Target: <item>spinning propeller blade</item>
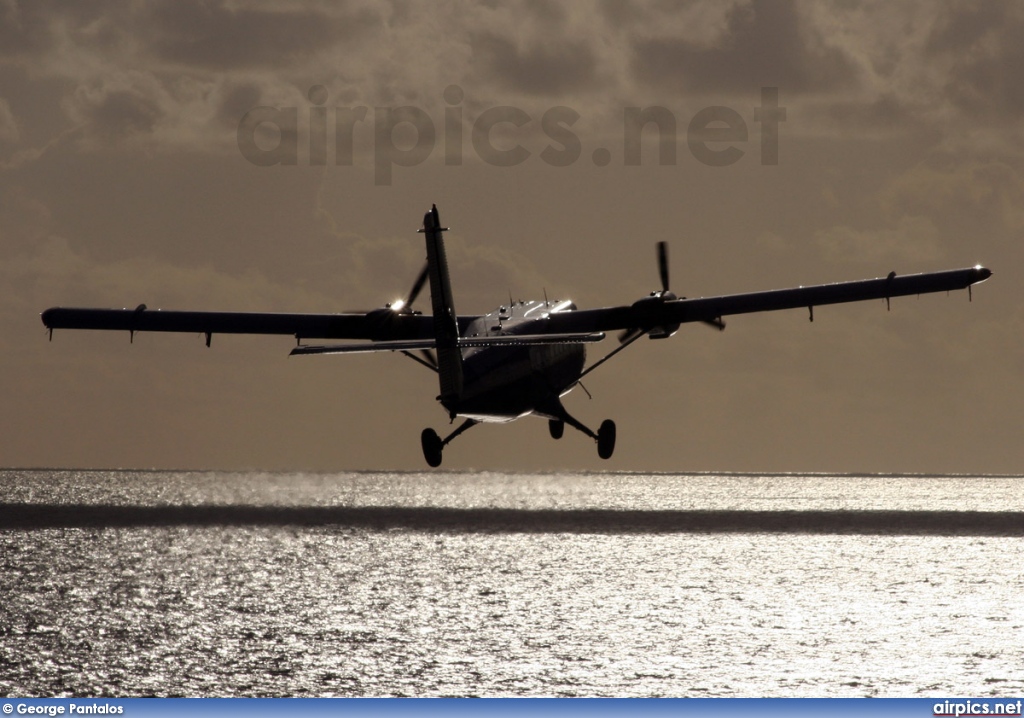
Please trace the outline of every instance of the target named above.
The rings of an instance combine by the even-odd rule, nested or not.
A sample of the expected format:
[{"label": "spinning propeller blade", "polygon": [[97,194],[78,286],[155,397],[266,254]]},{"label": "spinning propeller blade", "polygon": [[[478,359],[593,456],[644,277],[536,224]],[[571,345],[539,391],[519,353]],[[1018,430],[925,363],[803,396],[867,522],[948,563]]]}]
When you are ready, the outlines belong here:
[{"label": "spinning propeller blade", "polygon": [[423,269],[417,277],[407,297],[396,301],[387,305],[394,313],[401,314],[412,314],[417,313],[412,310],[412,306],[426,282],[428,275],[428,266],[424,265]]},{"label": "spinning propeller blade", "polygon": [[424,267],[414,283],[405,302],[405,306],[411,306],[414,302],[428,279],[428,265],[424,263]]},{"label": "spinning propeller blade", "polygon": [[630,342],[643,335],[643,330],[634,328],[622,331],[618,336],[619,344],[625,344]]},{"label": "spinning propeller blade", "polygon": [[669,292],[669,278],[667,242],[663,241],[659,241],[657,245],[657,252],[659,271],[663,293]]}]

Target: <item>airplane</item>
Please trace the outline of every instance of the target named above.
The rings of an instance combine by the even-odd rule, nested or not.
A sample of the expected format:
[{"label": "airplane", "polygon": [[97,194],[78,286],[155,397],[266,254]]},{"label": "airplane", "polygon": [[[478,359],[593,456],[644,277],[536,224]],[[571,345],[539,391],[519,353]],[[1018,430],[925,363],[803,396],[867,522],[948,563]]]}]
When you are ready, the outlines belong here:
[{"label": "airplane", "polygon": [[[609,418],[595,432],[568,413],[560,400],[589,374],[643,336],[660,340],[673,336],[683,323],[701,322],[724,331],[726,316],[807,307],[812,322],[814,306],[890,298],[964,289],[989,278],[993,272],[983,266],[899,276],[894,271],[882,278],[701,298],[680,298],[670,291],[666,242],[657,243],[657,259],[661,288],[628,305],[580,310],[571,300],[511,302],[483,315],[456,314],[443,237],[436,204],[424,216],[421,232],[425,235],[426,265],[416,279],[407,297],[366,313],[315,314],[149,310],[144,303],[132,309],[49,308],[40,315],[52,341],[53,329],[128,330],[133,341],[136,331],[183,332],[203,335],[209,348],[213,334],[262,334],[295,336],[296,344],[290,355],[316,355],[396,351],[437,372],[440,392],[437,398],[453,425],[458,417],[463,422],[443,439],[432,427],[421,431],[421,448],[428,466],[440,467],[444,449],[463,432],[482,422],[506,423],[532,414],[548,420],[550,437],[561,439],[566,423],[595,441],[599,458],[610,459],[616,446],[616,424]],[[618,346],[587,367],[585,345],[603,340],[608,332],[618,332]],[[429,279],[431,314],[414,310],[412,305]],[[350,340],[346,343],[308,344],[308,340]]]}]

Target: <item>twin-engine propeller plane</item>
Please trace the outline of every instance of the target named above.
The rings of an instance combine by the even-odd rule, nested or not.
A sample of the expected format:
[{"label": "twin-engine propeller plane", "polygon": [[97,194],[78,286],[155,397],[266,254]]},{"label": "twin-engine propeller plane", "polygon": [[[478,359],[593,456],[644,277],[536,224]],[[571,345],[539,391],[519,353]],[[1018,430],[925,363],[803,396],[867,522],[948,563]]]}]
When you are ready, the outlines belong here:
[{"label": "twin-engine propeller plane", "polygon": [[[812,319],[814,306],[902,296],[963,289],[991,277],[990,270],[981,266],[898,277],[894,271],[884,278],[696,299],[679,298],[670,291],[666,243],[659,243],[657,255],[661,289],[629,305],[579,311],[571,301],[535,301],[511,303],[485,315],[458,315],[455,309],[439,215],[435,205],[423,218],[427,262],[407,298],[366,313],[314,314],[153,311],[141,305],[134,309],[50,308],[41,317],[51,336],[53,328],[137,331],[183,332],[203,334],[209,347],[213,333],[293,335],[298,342],[291,355],[399,352],[437,372],[440,389],[438,399],[452,422],[461,417],[463,422],[443,439],[430,427],[420,437],[426,463],[435,468],[441,464],[443,449],[456,437],[480,422],[508,422],[532,414],[548,419],[551,437],[561,438],[566,423],[596,441],[600,458],[609,459],[615,449],[616,425],[606,419],[595,432],[569,414],[560,400],[588,374],[641,337],[663,339],[674,335],[682,323],[703,322],[722,331],[726,315],[807,307]],[[619,332],[617,348],[587,367],[585,345],[604,339],[606,332]],[[412,310],[412,305],[429,279],[431,315]],[[360,340],[356,343],[310,345],[304,340]]]}]

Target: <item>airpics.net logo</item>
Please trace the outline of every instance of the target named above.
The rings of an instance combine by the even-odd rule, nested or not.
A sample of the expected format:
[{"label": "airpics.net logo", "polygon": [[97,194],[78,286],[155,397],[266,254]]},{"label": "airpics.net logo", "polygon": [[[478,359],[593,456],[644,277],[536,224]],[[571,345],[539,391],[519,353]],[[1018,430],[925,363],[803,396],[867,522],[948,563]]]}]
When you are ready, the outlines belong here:
[{"label": "airpics.net logo", "polygon": [[[494,167],[514,167],[535,158],[551,167],[568,167],[582,159],[585,145],[573,128],[582,116],[568,106],[553,106],[536,117],[518,107],[504,105],[487,108],[474,117],[464,117],[464,90],[452,84],[443,91],[444,119],[439,123],[421,108],[409,105],[394,107],[328,106],[329,92],[320,84],[308,89],[309,108],[258,106],[245,113],[237,127],[237,145],[244,159],[260,167],[299,165],[300,133],[308,140],[308,165],[328,165],[329,138],[333,138],[333,164],[346,167],[372,158],[375,186],[390,186],[396,167],[412,167],[427,161],[441,145],[445,166],[463,166],[468,128],[470,149],[479,160]],[[686,122],[685,143],[692,160],[710,167],[727,167],[740,161],[749,151],[750,126],[743,114],[727,106],[708,106],[695,113]],[[642,142],[656,133],[658,165],[677,165],[679,118],[666,106],[627,107],[622,110],[621,161],[623,166],[639,166],[643,164]],[[779,124],[786,119],[786,107],[780,107],[778,87],[764,87],[749,117],[758,128],[760,165],[777,165],[779,160]],[[603,146],[590,150],[590,161],[597,167],[609,166],[615,158],[611,149]],[[525,147],[538,139],[546,143],[541,149]]]},{"label": "airpics.net logo", "polygon": [[1024,701],[1020,700],[1012,701],[951,701],[947,700],[933,705],[933,716],[960,718],[969,718],[981,716],[1021,716],[1024,705]]}]

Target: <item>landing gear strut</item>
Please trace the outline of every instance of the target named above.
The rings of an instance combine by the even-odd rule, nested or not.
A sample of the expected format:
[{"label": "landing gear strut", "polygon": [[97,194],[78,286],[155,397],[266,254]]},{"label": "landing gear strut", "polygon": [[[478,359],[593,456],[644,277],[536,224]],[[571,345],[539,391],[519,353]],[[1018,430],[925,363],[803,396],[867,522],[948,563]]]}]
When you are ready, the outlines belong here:
[{"label": "landing gear strut", "polygon": [[429,466],[437,468],[442,462],[442,458],[443,448],[455,438],[479,422],[472,419],[467,419],[456,429],[443,440],[439,436],[432,428],[427,428],[422,431],[421,436],[421,444],[424,457]]},{"label": "landing gear strut", "polygon": [[604,420],[596,433],[571,416],[562,406],[560,401],[556,401],[553,405],[544,407],[544,413],[556,418],[549,419],[549,430],[552,437],[557,439],[561,437],[564,431],[564,425],[568,424],[596,441],[598,446],[598,456],[603,459],[609,459],[614,451],[616,440],[616,427],[613,420]]},{"label": "landing gear strut", "polygon": [[[616,426],[612,420],[604,420],[596,433],[571,416],[558,401],[554,406],[547,406],[544,413],[555,418],[549,419],[549,432],[554,439],[560,439],[564,432],[565,424],[568,424],[596,441],[599,458],[608,459],[613,455],[616,441]],[[467,419],[443,440],[432,428],[425,428],[421,434],[421,444],[424,457],[429,466],[436,468],[441,465],[444,447],[461,434],[480,422],[472,419]]]}]

